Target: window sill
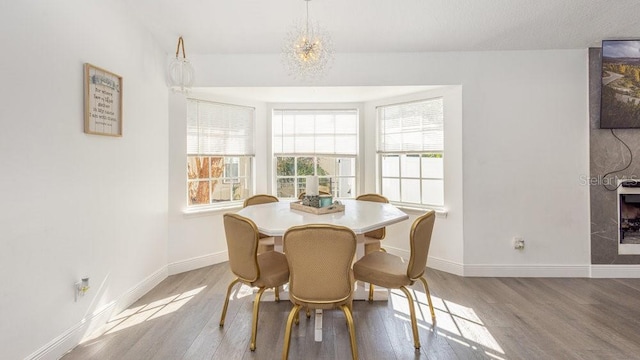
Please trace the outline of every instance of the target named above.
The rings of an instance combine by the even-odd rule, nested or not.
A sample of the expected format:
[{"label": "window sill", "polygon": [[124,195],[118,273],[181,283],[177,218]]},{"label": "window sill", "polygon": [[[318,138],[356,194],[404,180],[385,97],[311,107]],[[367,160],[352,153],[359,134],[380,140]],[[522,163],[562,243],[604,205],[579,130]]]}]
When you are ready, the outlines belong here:
[{"label": "window sill", "polygon": [[443,207],[426,207],[414,206],[402,204],[393,204],[401,210],[410,212],[411,213],[423,213],[430,210],[434,210],[436,214],[436,217],[446,219],[448,214],[448,210]]},{"label": "window sill", "polygon": [[231,203],[224,206],[209,206],[189,208],[183,209],[182,213],[186,217],[192,217],[213,215],[217,215],[232,211],[238,210],[242,208],[242,203]]}]

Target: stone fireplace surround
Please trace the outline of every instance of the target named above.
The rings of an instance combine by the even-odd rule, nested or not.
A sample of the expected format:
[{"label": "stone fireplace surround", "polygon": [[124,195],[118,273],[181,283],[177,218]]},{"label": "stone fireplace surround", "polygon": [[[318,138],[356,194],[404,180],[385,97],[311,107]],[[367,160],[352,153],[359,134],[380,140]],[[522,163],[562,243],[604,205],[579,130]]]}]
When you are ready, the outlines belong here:
[{"label": "stone fireplace surround", "polygon": [[[606,190],[600,181],[588,182],[586,186],[590,186],[591,247],[591,264],[640,264],[640,255],[622,255],[618,253],[618,192]],[[603,175],[613,170],[622,168],[629,160],[628,150],[617,140],[613,137],[609,129],[599,129],[600,101],[601,63],[601,48],[589,48],[589,106],[590,128],[590,179],[601,179]],[[640,134],[640,129],[615,129],[615,133],[629,146],[634,155],[634,161],[625,171],[611,175],[620,178],[640,179]]]}]

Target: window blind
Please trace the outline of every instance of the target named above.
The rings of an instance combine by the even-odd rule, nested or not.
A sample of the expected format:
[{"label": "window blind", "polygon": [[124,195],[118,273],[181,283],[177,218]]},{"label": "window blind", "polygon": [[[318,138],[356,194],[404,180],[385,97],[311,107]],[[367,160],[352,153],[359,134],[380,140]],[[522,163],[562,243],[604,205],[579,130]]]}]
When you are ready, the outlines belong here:
[{"label": "window blind", "polygon": [[443,151],[444,126],[443,121],[443,98],[437,98],[426,100],[378,107],[379,130],[378,153],[424,152],[439,152]]},{"label": "window blind", "polygon": [[276,155],[289,154],[351,155],[357,155],[358,145],[358,110],[274,110],[272,118],[273,130],[273,150]]},{"label": "window blind", "polygon": [[187,104],[187,155],[194,155],[255,156],[254,142],[254,108],[192,99],[188,99]]}]

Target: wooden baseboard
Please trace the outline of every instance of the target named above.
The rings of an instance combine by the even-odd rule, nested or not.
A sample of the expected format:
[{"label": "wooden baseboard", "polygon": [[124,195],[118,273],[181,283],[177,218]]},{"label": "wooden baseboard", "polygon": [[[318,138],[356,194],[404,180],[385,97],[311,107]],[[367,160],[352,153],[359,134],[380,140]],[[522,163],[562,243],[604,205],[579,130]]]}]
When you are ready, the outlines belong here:
[{"label": "wooden baseboard", "polygon": [[[427,263],[427,267],[438,270],[450,273],[455,275],[462,276],[463,274],[464,268],[462,264],[447,260],[431,256],[428,257]],[[407,260],[410,256],[410,252],[406,250],[398,248],[392,247],[384,246],[385,250],[390,253],[401,257]]]},{"label": "wooden baseboard", "polygon": [[606,264],[601,265],[595,264],[591,266],[591,278],[640,278],[640,265],[634,265],[633,264],[625,265],[621,264],[617,265]]},{"label": "wooden baseboard", "polygon": [[473,265],[464,265],[464,276],[477,277],[571,277],[578,278],[589,277],[590,269],[590,265],[555,265],[543,264],[539,265],[501,264],[496,265],[492,264],[475,264]]},{"label": "wooden baseboard", "polygon": [[223,252],[214,253],[175,262],[168,264],[168,274],[173,275],[185,272],[216,264],[223,262],[228,261],[228,251],[221,251]]}]

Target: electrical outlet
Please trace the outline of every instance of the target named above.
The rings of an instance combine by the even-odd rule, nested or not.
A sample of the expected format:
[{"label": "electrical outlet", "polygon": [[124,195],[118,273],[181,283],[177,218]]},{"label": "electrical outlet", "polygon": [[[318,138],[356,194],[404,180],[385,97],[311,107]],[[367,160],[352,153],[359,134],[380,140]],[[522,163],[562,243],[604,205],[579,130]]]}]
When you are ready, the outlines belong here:
[{"label": "electrical outlet", "polygon": [[89,279],[90,278],[86,277],[81,279],[82,280],[74,284],[75,292],[75,301],[77,302],[79,298],[84,296],[89,290],[90,288],[89,283]]},{"label": "electrical outlet", "polygon": [[514,249],[519,250],[523,250],[525,246],[525,243],[523,238],[521,237],[514,237],[513,240],[513,245]]}]

